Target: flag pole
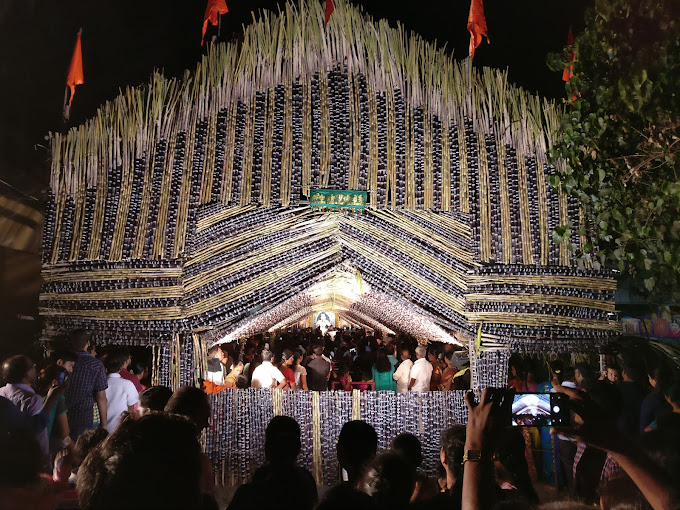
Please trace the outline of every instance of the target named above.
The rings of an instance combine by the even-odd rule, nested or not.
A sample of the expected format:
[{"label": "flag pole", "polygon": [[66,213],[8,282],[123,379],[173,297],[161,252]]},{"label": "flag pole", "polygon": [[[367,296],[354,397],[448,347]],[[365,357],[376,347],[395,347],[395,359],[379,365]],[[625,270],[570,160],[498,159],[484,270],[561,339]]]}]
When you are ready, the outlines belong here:
[{"label": "flag pole", "polygon": [[65,88],[64,100],[63,107],[63,119],[65,124],[69,119],[70,115],[70,110],[68,106],[68,97],[69,89],[68,84]]}]

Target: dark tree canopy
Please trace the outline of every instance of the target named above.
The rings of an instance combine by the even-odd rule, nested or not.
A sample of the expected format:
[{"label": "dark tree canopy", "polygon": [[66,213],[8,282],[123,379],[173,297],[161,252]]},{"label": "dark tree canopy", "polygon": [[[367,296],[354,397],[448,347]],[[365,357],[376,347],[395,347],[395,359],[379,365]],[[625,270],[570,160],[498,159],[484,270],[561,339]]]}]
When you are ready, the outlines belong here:
[{"label": "dark tree canopy", "polygon": [[[551,155],[567,162],[550,184],[562,186],[580,199],[586,221],[580,232],[589,241],[579,251],[582,262],[618,269],[633,280],[635,289],[662,304],[671,297],[678,303],[680,295],[680,83],[680,2],[676,0],[661,0],[654,2],[629,2],[625,0],[598,0],[586,16],[586,29],[576,39],[575,47],[566,47],[563,54],[549,56],[549,65],[555,70],[562,70],[575,51],[572,76],[566,85],[568,101],[561,138]],[[567,239],[576,225],[563,225],[554,232],[555,237]]]}]

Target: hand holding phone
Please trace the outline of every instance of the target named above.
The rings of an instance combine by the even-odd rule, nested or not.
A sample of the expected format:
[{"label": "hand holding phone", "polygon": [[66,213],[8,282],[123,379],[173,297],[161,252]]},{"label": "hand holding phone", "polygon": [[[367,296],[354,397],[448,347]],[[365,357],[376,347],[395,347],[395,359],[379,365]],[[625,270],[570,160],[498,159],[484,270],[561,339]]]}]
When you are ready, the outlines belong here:
[{"label": "hand holding phone", "polygon": [[511,422],[512,426],[534,426],[538,427],[549,426],[567,426],[570,422],[570,415],[569,400],[568,396],[562,393],[542,393],[534,392],[532,393],[519,393],[515,394],[512,404],[512,411]]}]

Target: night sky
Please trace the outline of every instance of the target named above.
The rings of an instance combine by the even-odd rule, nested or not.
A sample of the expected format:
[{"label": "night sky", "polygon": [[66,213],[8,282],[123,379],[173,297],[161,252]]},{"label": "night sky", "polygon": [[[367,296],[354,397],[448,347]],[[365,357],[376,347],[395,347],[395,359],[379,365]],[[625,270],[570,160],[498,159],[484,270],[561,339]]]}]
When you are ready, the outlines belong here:
[{"label": "night sky", "polygon": [[[49,131],[65,130],[91,117],[101,103],[116,96],[120,88],[144,83],[155,68],[164,69],[166,76],[180,76],[185,69],[193,69],[204,50],[200,47],[201,27],[207,0],[163,1],[153,0],[0,0],[0,178],[31,195],[41,199],[48,185],[49,167],[45,136]],[[565,46],[569,25],[577,35],[583,29],[585,9],[593,0],[485,0],[485,10],[491,45],[482,42],[475,55],[475,65],[508,68],[510,81],[548,97],[563,98],[564,88],[560,73],[551,72],[546,65],[546,55]],[[466,29],[469,0],[456,0],[448,2],[369,0],[355,2],[375,18],[388,18],[393,26],[398,19],[409,29],[421,34],[428,40],[445,44],[458,60],[467,56],[469,34]],[[252,20],[251,10],[275,9],[285,1],[265,0],[226,0],[230,12],[222,18],[221,40],[229,40]],[[66,73],[79,26],[83,28],[83,52],[85,84],[78,86],[69,123],[63,123],[62,116]],[[208,36],[217,34],[209,28]]]}]

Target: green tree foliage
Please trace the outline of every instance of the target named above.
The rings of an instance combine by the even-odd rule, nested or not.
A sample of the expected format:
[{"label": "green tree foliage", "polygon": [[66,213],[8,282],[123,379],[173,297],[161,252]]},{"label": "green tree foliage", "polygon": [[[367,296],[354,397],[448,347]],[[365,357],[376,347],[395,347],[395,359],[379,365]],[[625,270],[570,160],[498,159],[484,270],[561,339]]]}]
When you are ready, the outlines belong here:
[{"label": "green tree foliage", "polygon": [[[680,117],[680,0],[635,1],[621,0],[597,0],[586,16],[586,29],[576,40],[575,47],[565,48],[564,53],[549,57],[548,64],[552,69],[562,71],[575,51],[572,77],[566,85],[568,99],[560,138],[551,153],[554,162],[567,161],[556,165],[561,172],[550,181],[553,186],[562,185],[566,191],[579,197],[588,224],[580,233],[586,235],[589,242],[582,251],[575,248],[582,261],[592,261],[595,268],[602,266],[618,269],[632,278],[637,290],[653,299],[673,298],[680,303]],[[568,237],[570,226],[563,226],[553,233],[557,238]]]}]

